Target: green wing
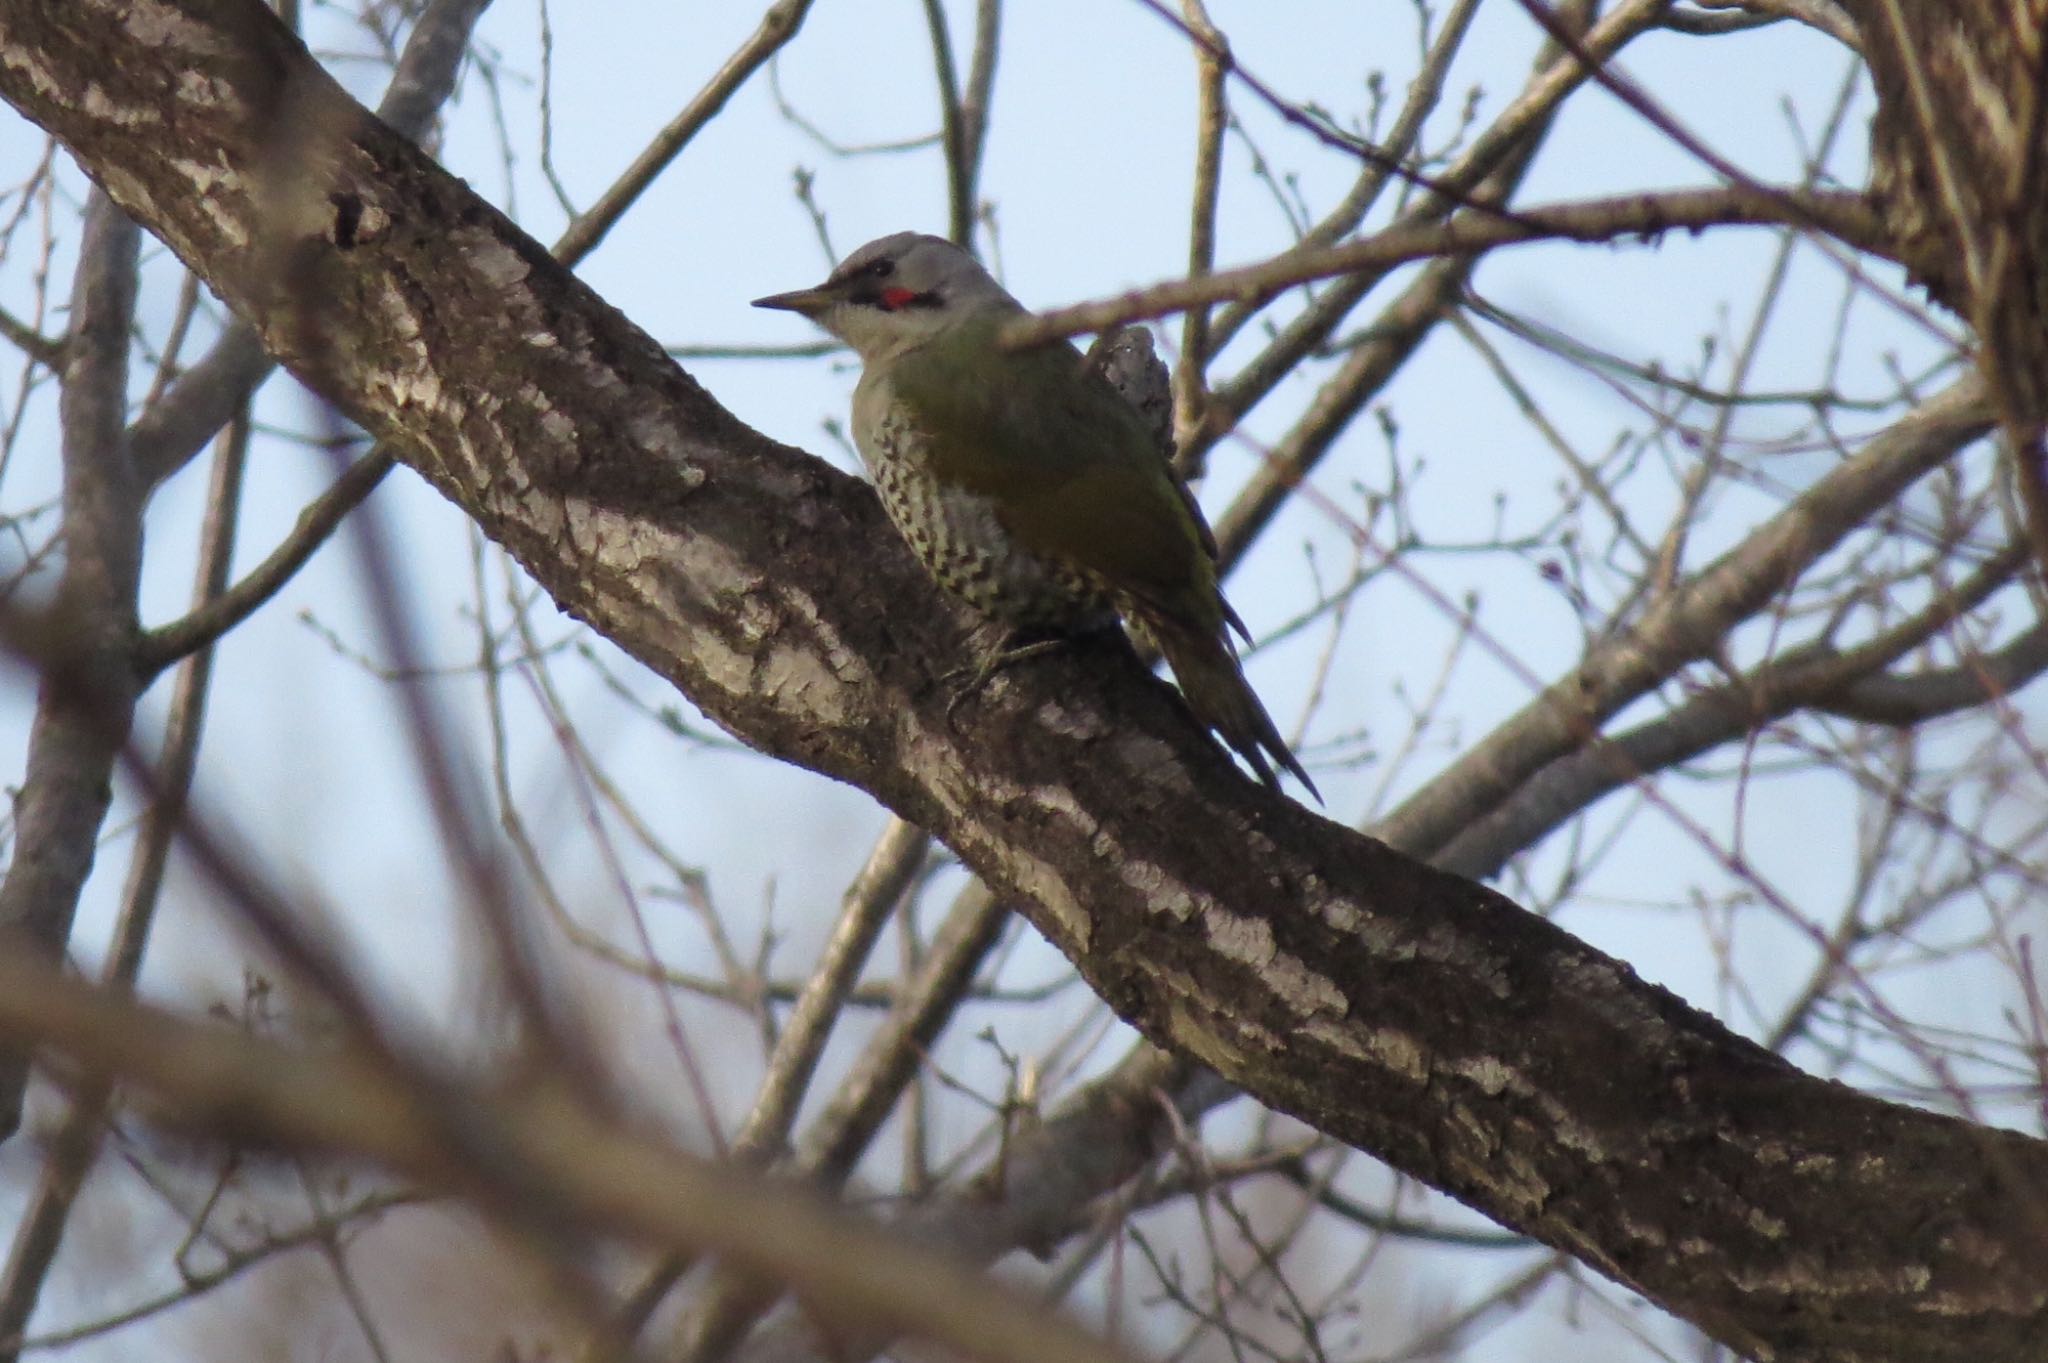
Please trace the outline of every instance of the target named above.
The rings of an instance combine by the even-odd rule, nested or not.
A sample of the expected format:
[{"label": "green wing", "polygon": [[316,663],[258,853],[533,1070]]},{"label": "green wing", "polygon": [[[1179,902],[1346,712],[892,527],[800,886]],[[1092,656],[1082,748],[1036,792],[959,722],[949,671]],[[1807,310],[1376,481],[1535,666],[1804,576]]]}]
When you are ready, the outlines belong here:
[{"label": "green wing", "polygon": [[1072,564],[1168,616],[1212,630],[1221,626],[1223,609],[1203,529],[1137,413],[1066,343],[1015,353],[1002,352],[993,342],[1000,318],[985,326],[971,323],[900,359],[889,378],[895,396],[931,434],[933,473],[944,481],[990,496],[1005,529],[1027,550]]}]

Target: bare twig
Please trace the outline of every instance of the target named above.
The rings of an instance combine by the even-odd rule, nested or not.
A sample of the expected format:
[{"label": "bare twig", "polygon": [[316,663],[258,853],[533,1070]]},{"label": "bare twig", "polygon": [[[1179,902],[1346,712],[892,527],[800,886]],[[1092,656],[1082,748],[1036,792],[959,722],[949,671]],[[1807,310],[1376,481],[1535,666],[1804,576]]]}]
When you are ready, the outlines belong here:
[{"label": "bare twig", "polygon": [[[212,650],[201,647],[180,674],[166,723],[160,788],[141,825],[102,978],[107,987],[120,992],[132,988],[140,968],[170,852],[177,835],[196,766],[212,670]],[[11,1246],[4,1279],[0,1279],[0,1363],[15,1363],[14,1341],[25,1331],[57,1252],[73,1203],[98,1151],[107,1095],[104,1086],[89,1086],[77,1094],[56,1136]],[[223,591],[232,555],[250,433],[245,417],[231,423],[217,451],[194,596],[202,605]]]},{"label": "bare twig", "polygon": [[556,243],[553,253],[567,264],[577,262],[593,250],[631,205],[756,71],[793,38],[801,26],[814,0],[776,0],[765,12],[755,31],[726,61],[694,98],[658,133],[598,201],[576,218]]},{"label": "bare twig", "polygon": [[692,1157],[606,1122],[583,1104],[554,1090],[452,1090],[445,1082],[354,1051],[322,1056],[121,1002],[9,954],[0,958],[0,1032],[11,1044],[53,1048],[92,1073],[121,1079],[150,1091],[163,1114],[191,1126],[368,1158],[432,1186],[495,1189],[498,1200],[544,1205],[566,1220],[660,1245],[717,1250],[771,1280],[792,1283],[830,1320],[910,1331],[991,1363],[1039,1363],[1052,1356],[1080,1363],[1121,1363],[1121,1357],[1065,1321],[928,1253],[910,1249],[816,1206],[809,1197]]},{"label": "bare twig", "polygon": [[1973,380],[1957,384],[1871,443],[1856,460],[1829,473],[1791,506],[1656,605],[1635,628],[1602,643],[1567,678],[1546,690],[1445,774],[1414,795],[1381,826],[1382,837],[1426,855],[1506,797],[1527,777],[1590,738],[1604,719],[1671,673],[1674,665],[1709,653],[1733,624],[1757,609],[1865,518],[1988,427],[1982,386]]},{"label": "bare twig", "polygon": [[[951,1018],[963,994],[1009,919],[1009,913],[978,881],[963,891],[929,946],[921,974],[881,1026],[852,1075],[845,1080],[799,1145],[792,1167],[816,1185],[836,1189],[850,1176],[856,1160],[871,1142],[938,1033]],[[698,1300],[678,1329],[672,1353],[682,1359],[709,1359],[726,1349],[772,1303],[775,1294],[740,1276],[723,1276]]]},{"label": "bare twig", "polygon": [[1009,325],[1003,339],[1012,348],[1027,348],[1060,337],[1099,330],[1215,302],[1253,299],[1296,284],[1358,272],[1381,273],[1397,265],[1429,257],[1477,254],[1508,245],[1561,240],[1600,244],[1632,236],[1651,241],[1670,231],[1695,231],[1717,226],[1760,225],[1809,227],[1823,222],[1828,230],[1868,250],[1880,245],[1878,224],[1860,195],[1779,190],[1761,194],[1745,187],[1638,194],[1519,210],[1511,218],[1476,214],[1439,223],[1395,227],[1343,245],[1290,252],[1261,263],[1202,277],[1165,281],[1101,301],[1056,309]]},{"label": "bare twig", "polygon": [[137,666],[146,676],[213,643],[271,599],[331,536],[342,520],[374,491],[397,462],[386,449],[377,446],[349,465],[325,492],[301,512],[292,530],[260,564],[228,589],[200,602],[187,616],[145,632],[137,642]]},{"label": "bare twig", "polygon": [[[1198,46],[1198,115],[1193,197],[1190,215],[1188,279],[1207,277],[1214,265],[1223,135],[1227,124],[1226,85],[1229,61],[1227,40],[1213,24],[1200,0],[1184,0],[1185,21],[1204,39]],[[1177,447],[1192,448],[1196,431],[1203,425],[1207,393],[1204,371],[1211,351],[1208,307],[1197,303],[1183,315],[1179,363],[1173,377],[1174,432]]]}]

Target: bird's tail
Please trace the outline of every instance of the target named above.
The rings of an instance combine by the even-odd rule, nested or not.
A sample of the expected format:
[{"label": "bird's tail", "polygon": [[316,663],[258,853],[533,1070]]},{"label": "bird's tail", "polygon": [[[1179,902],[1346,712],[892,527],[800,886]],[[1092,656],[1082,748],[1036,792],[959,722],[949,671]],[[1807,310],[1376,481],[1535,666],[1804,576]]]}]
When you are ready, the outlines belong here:
[{"label": "bird's tail", "polygon": [[1221,631],[1211,632],[1147,611],[1143,629],[1158,645],[1196,717],[1246,760],[1265,783],[1279,789],[1273,762],[1293,774],[1320,804],[1322,796],[1289,748],[1246,679],[1232,647]]}]

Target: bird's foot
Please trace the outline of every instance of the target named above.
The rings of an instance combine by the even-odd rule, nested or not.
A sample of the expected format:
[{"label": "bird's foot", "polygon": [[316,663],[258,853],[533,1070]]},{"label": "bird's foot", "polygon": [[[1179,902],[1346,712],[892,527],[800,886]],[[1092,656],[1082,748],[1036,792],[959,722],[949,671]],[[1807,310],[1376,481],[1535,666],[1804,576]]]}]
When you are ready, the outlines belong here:
[{"label": "bird's foot", "polygon": [[1035,639],[1022,643],[1017,642],[1018,632],[1006,631],[996,637],[993,646],[985,649],[977,662],[948,671],[940,679],[942,685],[964,682],[949,700],[946,711],[947,725],[954,726],[958,708],[981,692],[997,673],[1016,664],[1047,654],[1066,645],[1067,639],[1059,636]]}]

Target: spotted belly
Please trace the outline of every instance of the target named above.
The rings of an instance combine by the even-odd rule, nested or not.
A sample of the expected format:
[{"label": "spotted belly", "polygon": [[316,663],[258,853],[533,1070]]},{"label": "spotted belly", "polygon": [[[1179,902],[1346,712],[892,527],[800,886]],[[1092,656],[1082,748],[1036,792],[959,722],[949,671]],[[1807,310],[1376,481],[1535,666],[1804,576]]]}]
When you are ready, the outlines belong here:
[{"label": "spotted belly", "polygon": [[1021,548],[1001,525],[988,498],[943,485],[916,469],[891,460],[878,462],[871,470],[886,513],[928,572],[945,589],[997,623],[1020,629],[1069,631],[1094,627],[1114,616],[1107,598],[1074,569]]}]

